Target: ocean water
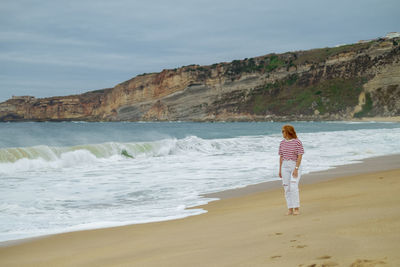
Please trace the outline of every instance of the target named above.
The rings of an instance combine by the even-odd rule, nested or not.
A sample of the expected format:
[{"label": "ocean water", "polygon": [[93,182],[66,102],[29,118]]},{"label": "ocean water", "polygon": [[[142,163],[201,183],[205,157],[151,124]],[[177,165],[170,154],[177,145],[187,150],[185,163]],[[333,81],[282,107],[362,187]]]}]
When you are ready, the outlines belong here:
[{"label": "ocean water", "polygon": [[[166,220],[204,213],[203,209],[186,209],[213,201],[200,195],[278,179],[278,146],[281,139],[281,127],[285,124],[276,122],[240,123],[191,123],[187,122],[145,123],[121,122],[105,123],[66,122],[56,123],[0,123],[0,241],[4,241],[70,231]],[[328,169],[336,165],[346,164],[369,157],[400,153],[400,123],[293,122],[304,147],[303,173]]]}]

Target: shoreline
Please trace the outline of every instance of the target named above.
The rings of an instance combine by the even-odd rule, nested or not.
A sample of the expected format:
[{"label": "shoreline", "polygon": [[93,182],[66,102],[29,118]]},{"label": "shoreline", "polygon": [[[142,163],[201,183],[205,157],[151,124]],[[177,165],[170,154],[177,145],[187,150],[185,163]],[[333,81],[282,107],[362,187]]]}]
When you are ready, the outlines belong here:
[{"label": "shoreline", "polygon": [[210,212],[204,214],[171,221],[68,233],[56,235],[9,247],[0,248],[0,265],[9,267],[18,266],[163,266],[312,266],[399,266],[398,241],[400,237],[400,215],[398,211],[400,180],[400,169],[344,177],[318,183],[303,185],[301,189],[301,216],[287,216],[282,190],[273,190],[213,202],[203,206]]},{"label": "shoreline", "polygon": [[392,116],[390,117],[370,117],[354,118],[350,121],[359,122],[392,122],[396,123],[400,122],[400,116]]},{"label": "shoreline", "polygon": [[[334,166],[330,169],[326,170],[313,172],[302,175],[300,186],[308,184],[318,183],[338,178],[381,171],[386,171],[396,169],[400,166],[400,154],[391,154],[393,155],[375,156],[377,157],[366,158],[358,161],[343,165]],[[207,210],[207,205],[213,202],[227,199],[236,198],[258,193],[271,191],[281,189],[281,180],[275,180],[254,184],[239,188],[225,190],[213,193],[203,194],[200,196],[207,198],[216,198],[216,200],[212,200],[204,205],[191,207],[187,209],[194,209],[201,207]],[[59,235],[78,232],[112,228],[147,224],[171,221],[180,220],[198,215],[193,215],[187,217],[175,219],[158,221],[159,222],[151,222],[136,224],[131,224],[119,226],[104,227],[51,234],[4,241],[0,241],[0,248],[18,245],[31,242],[37,240]]]},{"label": "shoreline", "polygon": [[[382,171],[386,171],[396,169],[400,166],[400,154],[391,154],[393,155],[375,156],[377,157],[366,158],[358,161],[343,165],[334,166],[330,169],[326,170],[313,172],[302,175],[300,185],[317,183],[343,177]],[[214,199],[203,205],[191,207],[186,209],[195,209],[200,207],[207,210],[207,205],[213,202],[234,198],[238,198],[254,194],[281,189],[281,180],[274,180],[245,186],[245,187],[230,189],[208,194],[203,194],[200,196],[207,198],[214,198]],[[193,215],[181,218],[135,224],[130,224],[119,226],[114,226],[63,232],[52,234],[43,235],[4,241],[0,241],[0,248],[14,246],[50,237],[59,235],[85,231],[91,231],[114,228],[147,224],[167,222],[170,221],[181,220],[189,217],[200,216],[201,214],[197,215]]]},{"label": "shoreline", "polygon": [[[388,156],[394,159],[385,166],[380,166],[380,162],[388,160],[387,156],[365,160],[362,166],[372,165],[364,173],[339,177],[337,170],[324,180],[301,184],[301,216],[285,216],[286,208],[282,190],[270,190],[251,193],[219,200],[195,208],[207,209],[207,213],[174,220],[57,234],[38,238],[10,246],[0,248],[0,265],[9,266],[193,266],[380,266],[397,266],[400,262],[397,246],[400,235],[400,215],[398,211],[400,181],[399,154]],[[374,171],[375,169],[390,168],[391,170]],[[353,171],[360,172],[357,164]]]},{"label": "shoreline", "polygon": [[[355,161],[348,164],[334,166],[330,169],[303,174],[301,178],[300,185],[305,184],[309,184],[321,182],[337,178],[373,172],[384,171],[400,168],[400,154],[390,154],[392,155],[377,156]],[[274,190],[281,188],[281,180],[264,182],[246,186],[245,187],[226,190],[214,193],[204,194],[202,196],[209,198],[227,199],[232,198],[239,197],[251,194]]]},{"label": "shoreline", "polygon": [[212,120],[214,119],[206,120],[201,120],[203,119],[185,121],[180,120],[142,121],[131,121],[121,120],[117,121],[87,120],[64,119],[58,120],[28,120],[6,121],[0,121],[0,123],[15,123],[36,122],[41,123],[52,122],[57,123],[64,122],[87,123],[127,122],[142,123],[159,123],[180,122],[184,122],[191,123],[189,122],[200,123],[223,123],[230,122],[228,123],[241,122],[299,122],[303,121],[310,122],[366,122],[374,122],[378,123],[383,122],[396,123],[400,123],[400,116],[391,116],[387,117],[378,116],[374,117],[348,118],[335,119],[319,118],[320,119],[314,118],[309,119],[299,118],[289,118],[291,119],[283,118],[279,118],[275,120],[271,119],[264,119],[234,118],[223,120]]}]

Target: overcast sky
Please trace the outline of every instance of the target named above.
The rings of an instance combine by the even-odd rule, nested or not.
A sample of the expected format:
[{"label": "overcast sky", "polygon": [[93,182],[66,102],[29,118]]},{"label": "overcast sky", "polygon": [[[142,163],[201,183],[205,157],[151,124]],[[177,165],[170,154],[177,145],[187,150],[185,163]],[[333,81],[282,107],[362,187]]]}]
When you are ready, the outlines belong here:
[{"label": "overcast sky", "polygon": [[315,0],[205,0],[198,1],[188,0],[64,0],[0,0],[0,102],[14,95],[31,95],[39,97],[75,94],[92,90],[112,87],[139,74],[194,64],[206,65],[268,54],[339,45],[382,36],[389,32],[400,31],[400,0],[337,0],[333,1]]}]

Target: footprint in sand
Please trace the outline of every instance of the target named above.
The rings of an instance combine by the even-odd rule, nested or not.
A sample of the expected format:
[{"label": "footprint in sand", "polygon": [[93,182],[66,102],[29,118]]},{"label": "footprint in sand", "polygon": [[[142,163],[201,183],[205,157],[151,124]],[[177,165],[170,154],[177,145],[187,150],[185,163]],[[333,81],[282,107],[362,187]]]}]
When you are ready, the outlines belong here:
[{"label": "footprint in sand", "polygon": [[328,255],[326,255],[316,258],[319,260],[329,259],[332,257]]},{"label": "footprint in sand", "polygon": [[386,265],[386,262],[382,260],[372,260],[362,259],[358,259],[349,266],[351,267],[364,267],[381,266]]},{"label": "footprint in sand", "polygon": [[308,246],[306,245],[300,245],[296,246],[296,248],[304,248]]},{"label": "footprint in sand", "polygon": [[280,232],[276,233],[274,234],[276,235],[282,235],[284,233],[278,233]]},{"label": "footprint in sand", "polygon": [[296,242],[298,240],[290,240],[290,242]]},{"label": "footprint in sand", "polygon": [[271,259],[274,259],[282,257],[283,256],[277,255],[273,256],[271,256]]},{"label": "footprint in sand", "polygon": [[[339,266],[339,264],[335,262],[331,261],[327,262],[319,263],[317,265],[317,263],[309,265],[307,266],[310,267],[330,267]],[[321,256],[315,259],[320,260],[325,260],[330,259],[333,257],[328,255],[325,255]]]},{"label": "footprint in sand", "polygon": [[326,263],[322,263],[318,264],[316,263],[308,265],[307,267],[330,267],[339,266],[339,264],[335,262],[324,262]]}]

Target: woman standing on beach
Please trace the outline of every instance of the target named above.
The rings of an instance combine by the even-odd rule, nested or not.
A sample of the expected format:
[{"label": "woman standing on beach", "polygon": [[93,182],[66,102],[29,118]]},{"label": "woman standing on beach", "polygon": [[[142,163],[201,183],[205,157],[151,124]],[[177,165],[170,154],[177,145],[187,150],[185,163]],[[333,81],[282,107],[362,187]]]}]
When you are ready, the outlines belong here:
[{"label": "woman standing on beach", "polygon": [[284,139],[280,142],[279,151],[280,159],[279,176],[282,180],[283,185],[288,209],[288,215],[300,215],[299,209],[300,205],[299,196],[299,190],[298,186],[301,175],[301,170],[299,170],[302,159],[302,155],[304,154],[304,149],[301,141],[297,137],[296,131],[293,126],[289,125],[284,125],[282,128],[282,132]]}]

